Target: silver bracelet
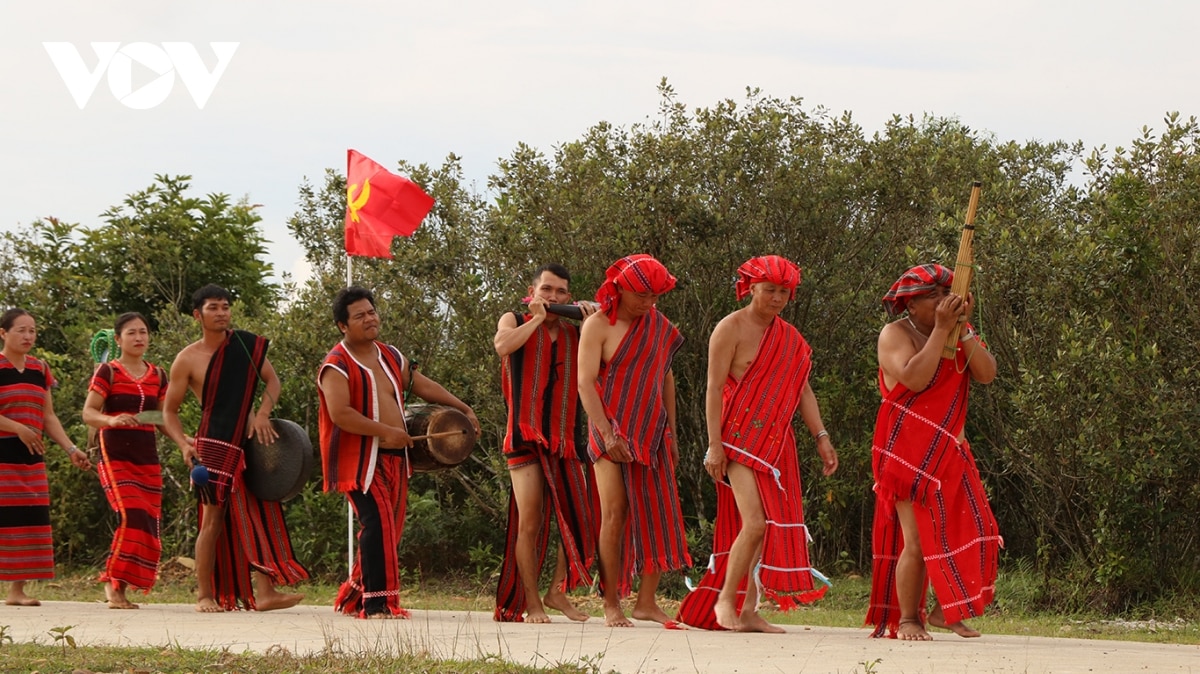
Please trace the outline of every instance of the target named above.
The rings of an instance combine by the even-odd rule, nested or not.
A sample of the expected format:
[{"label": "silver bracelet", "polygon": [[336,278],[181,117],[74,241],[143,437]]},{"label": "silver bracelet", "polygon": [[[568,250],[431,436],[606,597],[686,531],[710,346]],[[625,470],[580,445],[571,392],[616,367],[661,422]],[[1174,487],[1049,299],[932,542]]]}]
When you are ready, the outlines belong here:
[{"label": "silver bracelet", "polygon": [[77,446],[73,444],[73,445],[67,448],[66,450],[68,455],[72,455],[80,451]]},{"label": "silver bracelet", "polygon": [[823,437],[829,437],[828,431],[823,429],[814,436],[814,441],[819,441]]}]

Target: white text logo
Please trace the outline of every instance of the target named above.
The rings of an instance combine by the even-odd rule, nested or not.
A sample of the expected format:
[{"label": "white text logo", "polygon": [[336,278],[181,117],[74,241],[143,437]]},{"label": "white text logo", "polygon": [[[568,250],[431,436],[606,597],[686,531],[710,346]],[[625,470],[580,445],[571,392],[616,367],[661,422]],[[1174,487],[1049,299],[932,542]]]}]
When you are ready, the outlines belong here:
[{"label": "white text logo", "polygon": [[[143,42],[133,42],[123,46],[118,42],[90,42],[97,61],[90,70],[77,48],[70,42],[43,42],[44,46],[79,109],[85,107],[105,73],[112,93],[123,105],[135,109],[150,109],[162,103],[173,90],[176,73],[199,109],[203,109],[240,43],[234,42],[213,42],[208,44],[217,58],[215,67],[209,71],[194,45],[186,42],[162,42],[161,46]],[[154,79],[133,90],[134,62],[156,75]]]}]

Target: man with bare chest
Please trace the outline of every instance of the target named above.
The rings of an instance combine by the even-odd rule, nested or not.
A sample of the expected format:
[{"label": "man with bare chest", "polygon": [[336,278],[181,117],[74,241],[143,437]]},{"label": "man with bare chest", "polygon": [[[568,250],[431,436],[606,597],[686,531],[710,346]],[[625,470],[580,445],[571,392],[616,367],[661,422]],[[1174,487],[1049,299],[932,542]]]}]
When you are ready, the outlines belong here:
[{"label": "man with bare chest", "polygon": [[409,366],[409,360],[395,347],[378,341],[380,320],[371,291],[354,285],[340,291],[333,301],[333,317],[344,338],[327,355],[318,372],[320,441],[325,491],[345,492],[360,523],[358,552],[352,568],[335,601],[335,610],[361,618],[407,618],[410,614],[399,605],[400,573],[397,550],[404,524],[409,471],[406,449],[413,445],[405,423],[403,395],[406,388],[428,402],[452,407],[464,412],[479,434],[479,423],[472,409],[437,383]]},{"label": "man with bare chest", "polygon": [[686,597],[679,611],[679,620],[701,628],[778,633],[785,630],[767,622],[756,612],[759,589],[785,610],[821,597],[828,586],[816,587],[825,578],[810,567],[801,499],[802,490],[792,420],[797,409],[813,438],[827,477],[837,469],[838,458],[822,420],[818,402],[808,382],[811,366],[811,349],[797,329],[778,316],[792,298],[801,276],[798,266],[783,257],[771,255],[751,259],[738,268],[737,299],[751,298],[749,304],[721,319],[710,338],[706,409],[709,445],[703,465],[716,482],[718,501],[712,560],[699,586]]},{"label": "man with bare chest", "polygon": [[[290,585],[308,578],[308,573],[294,558],[280,503],[261,501],[247,489],[243,476],[245,465],[243,444],[253,437],[267,445],[278,439],[270,423],[270,414],[281,388],[277,374],[266,356],[269,341],[248,331],[230,330],[232,296],[225,289],[210,284],[195,292],[193,316],[202,325],[202,338],[181,350],[172,365],[168,390],[164,403],[164,429],[180,448],[188,468],[200,462],[208,469],[209,481],[197,490],[200,501],[200,530],[194,547],[198,588],[197,611],[214,612],[244,608],[262,611],[293,607],[304,595],[278,593],[276,584]],[[193,440],[185,435],[178,413],[189,389],[201,402],[202,418]],[[256,412],[254,402],[259,379],[265,383],[264,397]]]},{"label": "man with bare chest", "polygon": [[624,257],[610,267],[596,297],[602,310],[585,320],[580,336],[578,377],[579,397],[589,419],[589,454],[593,460],[601,513],[599,552],[606,627],[632,627],[621,607],[620,599],[631,592],[633,577],[641,576],[632,618],[657,622],[669,629],[681,628],[657,605],[656,590],[662,573],[690,565],[675,475],[678,453],[675,437],[676,403],[671,361],[683,342],[682,334],[655,306],[659,297],[674,288],[675,279],[662,263],[647,254]]}]

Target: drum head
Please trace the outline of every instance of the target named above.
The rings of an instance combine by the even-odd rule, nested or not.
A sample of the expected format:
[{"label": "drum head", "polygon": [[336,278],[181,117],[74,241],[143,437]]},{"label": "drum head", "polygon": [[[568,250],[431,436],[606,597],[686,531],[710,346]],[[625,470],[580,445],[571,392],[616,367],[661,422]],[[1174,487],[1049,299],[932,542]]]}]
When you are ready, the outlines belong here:
[{"label": "drum head", "polygon": [[312,445],[307,433],[302,427],[292,421],[272,418],[271,423],[279,437],[274,444],[262,444],[254,437],[246,446],[246,466],[245,479],[247,486],[254,495],[265,501],[286,501],[298,495],[311,475],[315,461]]},{"label": "drum head", "polygon": [[415,436],[448,434],[442,437],[436,437],[415,441],[409,453],[412,469],[416,472],[432,472],[455,467],[464,462],[469,456],[476,442],[474,427],[466,415],[457,409],[438,405],[418,406],[410,407],[409,432]]}]

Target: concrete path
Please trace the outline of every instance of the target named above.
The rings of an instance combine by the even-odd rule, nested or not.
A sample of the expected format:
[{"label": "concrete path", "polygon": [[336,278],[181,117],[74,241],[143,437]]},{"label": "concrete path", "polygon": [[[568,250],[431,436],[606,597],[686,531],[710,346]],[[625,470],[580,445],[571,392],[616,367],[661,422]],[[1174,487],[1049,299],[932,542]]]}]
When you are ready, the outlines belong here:
[{"label": "concrete path", "polygon": [[363,621],[337,615],[328,607],[303,606],[272,613],[198,614],[191,605],[145,604],[140,610],[114,611],[100,603],[48,602],[37,608],[0,606],[0,621],[17,642],[52,643],[49,629],[69,625],[79,645],[150,645],[262,651],[279,646],[300,654],[334,649],[350,653],[421,652],[437,658],[478,658],[494,654],[512,662],[542,667],[583,660],[604,672],[803,672],[950,673],[1012,673],[1179,672],[1200,674],[1200,646],[1161,645],[1130,642],[986,635],[980,639],[966,640],[944,632],[936,633],[934,642],[918,643],[868,639],[866,630],[818,627],[787,626],[788,635],[766,635],[664,630],[650,622],[626,629],[607,629],[596,617],[584,624],[571,623],[559,615],[551,625],[497,624],[487,612],[415,611],[411,620]]}]

